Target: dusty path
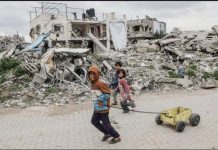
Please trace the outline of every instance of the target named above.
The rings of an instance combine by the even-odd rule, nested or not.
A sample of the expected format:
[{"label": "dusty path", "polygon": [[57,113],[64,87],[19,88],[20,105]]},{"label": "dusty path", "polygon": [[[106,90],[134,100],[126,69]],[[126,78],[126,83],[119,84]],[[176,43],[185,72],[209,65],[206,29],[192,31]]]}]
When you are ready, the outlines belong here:
[{"label": "dusty path", "polygon": [[46,107],[42,106],[38,107],[32,107],[21,110],[15,109],[4,109],[0,110],[0,148],[72,148],[112,148],[116,149],[129,148],[157,148],[173,149],[178,148],[182,149],[193,148],[204,148],[209,149],[218,148],[218,108],[218,89],[213,89],[209,90],[200,90],[193,92],[186,92],[182,91],[177,93],[153,94],[145,94],[137,97],[137,110],[156,111],[160,111],[177,106],[182,106],[190,108],[195,112],[201,114],[201,121],[198,127],[192,127],[188,124],[183,132],[178,134],[173,127],[166,124],[160,126],[156,125],[154,121],[155,115],[149,114],[141,114],[132,112],[128,114],[124,114],[119,110],[111,108],[110,119],[118,123],[113,125],[121,135],[122,139],[122,142],[114,145],[111,145],[106,142],[101,142],[100,140],[102,136],[90,123],[90,119],[92,114],[92,105],[90,101],[84,104],[70,104],[62,106],[52,106]]}]

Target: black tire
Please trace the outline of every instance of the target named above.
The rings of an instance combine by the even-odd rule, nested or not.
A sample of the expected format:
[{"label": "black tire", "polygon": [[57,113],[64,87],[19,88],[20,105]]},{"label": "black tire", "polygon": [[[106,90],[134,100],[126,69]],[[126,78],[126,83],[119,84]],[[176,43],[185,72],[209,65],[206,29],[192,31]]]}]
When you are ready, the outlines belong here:
[{"label": "black tire", "polygon": [[199,124],[200,120],[200,115],[198,114],[191,114],[190,118],[189,119],[190,124],[193,126],[197,126]]},{"label": "black tire", "polygon": [[176,131],[178,132],[182,132],[183,131],[185,127],[185,123],[182,121],[178,121],[176,124]]},{"label": "black tire", "polygon": [[160,115],[157,115],[155,119],[156,123],[159,125],[160,125],[164,122],[161,120],[160,119]]}]

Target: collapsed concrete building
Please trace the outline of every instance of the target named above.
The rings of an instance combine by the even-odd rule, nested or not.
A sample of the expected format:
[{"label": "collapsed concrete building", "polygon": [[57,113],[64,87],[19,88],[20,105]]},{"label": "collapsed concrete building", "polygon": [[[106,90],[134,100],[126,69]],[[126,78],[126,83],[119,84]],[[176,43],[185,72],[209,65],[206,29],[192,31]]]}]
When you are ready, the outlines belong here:
[{"label": "collapsed concrete building", "polygon": [[140,40],[148,39],[152,39],[153,38],[155,33],[166,33],[166,24],[165,22],[161,22],[156,19],[157,18],[152,18],[148,16],[146,16],[146,18],[141,19],[129,20],[127,21],[128,33],[128,39],[130,43]]},{"label": "collapsed concrete building", "polygon": [[25,38],[18,35],[19,34],[15,34],[12,36],[0,36],[0,48],[1,50],[5,50],[10,49],[13,45],[24,44],[25,44]]},{"label": "collapsed concrete building", "polygon": [[103,21],[99,21],[95,14],[95,9],[91,8],[85,11],[84,9],[80,8],[75,8],[69,7],[65,4],[61,3],[41,2],[41,7],[34,7],[34,11],[30,11],[30,36],[33,42],[43,33],[51,31],[52,32],[46,40],[49,46],[50,47],[54,47],[58,43],[67,47],[72,48],[78,48],[85,47],[91,49],[92,52],[97,51],[100,49],[107,50],[114,48],[110,31],[110,25],[114,22],[121,22],[126,29],[126,24],[125,17],[122,19],[116,19],[114,14],[104,14],[104,18]]}]

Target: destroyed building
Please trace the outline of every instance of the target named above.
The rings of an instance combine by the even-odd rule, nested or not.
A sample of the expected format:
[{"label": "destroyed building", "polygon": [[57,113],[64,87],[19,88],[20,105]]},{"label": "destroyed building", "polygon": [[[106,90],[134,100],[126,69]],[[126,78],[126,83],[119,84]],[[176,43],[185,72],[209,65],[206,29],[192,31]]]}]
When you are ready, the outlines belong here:
[{"label": "destroyed building", "polygon": [[122,21],[126,27],[126,20],[119,20],[115,19],[114,15],[104,14],[105,18],[103,21],[99,21],[95,14],[95,9],[91,8],[85,11],[84,9],[80,8],[75,8],[69,7],[65,4],[61,3],[41,2],[41,7],[34,7],[34,11],[30,11],[30,36],[33,42],[43,33],[52,32],[46,40],[46,41],[50,47],[54,47],[58,43],[67,47],[72,48],[78,48],[85,47],[91,49],[93,53],[93,51],[98,51],[99,47],[105,50],[113,48],[113,44],[110,33],[109,25],[111,21]]},{"label": "destroyed building", "polygon": [[5,50],[10,49],[13,45],[24,44],[25,44],[25,38],[18,35],[19,34],[15,34],[12,36],[0,36],[0,48],[1,50]]},{"label": "destroyed building", "polygon": [[[36,8],[34,12],[30,12],[30,18],[31,34],[32,43],[23,49],[19,49],[15,46],[12,48],[0,53],[0,66],[5,66],[5,64],[11,64],[10,69],[4,68],[0,72],[0,107],[19,107],[24,108],[32,105],[36,106],[53,104],[60,105],[68,103],[73,100],[76,103],[84,102],[92,98],[87,77],[87,70],[92,65],[97,65],[101,70],[101,79],[110,83],[114,72],[113,64],[117,61],[122,61],[122,67],[126,70],[127,74],[126,78],[130,86],[133,95],[138,95],[147,92],[165,92],[185,89],[191,91],[201,88],[218,88],[218,25],[213,26],[211,31],[181,31],[177,28],[162,38],[153,40],[152,35],[156,32],[166,32],[166,24],[147,17],[147,22],[142,19],[140,25],[148,25],[152,28],[145,32],[151,37],[139,37],[137,42],[127,44],[127,24],[125,15],[122,19],[117,19],[114,13],[110,13],[104,14],[103,21],[98,21],[94,14],[94,10],[90,9],[85,12],[83,9],[76,9],[81,11],[73,13],[72,9],[61,3],[42,2],[42,7]],[[45,40],[50,45],[43,53],[43,47]],[[65,10],[58,9],[60,5]],[[133,23],[132,28],[138,23]],[[183,69],[182,76],[179,72]],[[138,30],[144,30],[142,26]],[[97,53],[90,53],[91,50]],[[141,31],[136,32],[141,34]]]},{"label": "destroyed building", "polygon": [[150,18],[149,16],[146,16],[146,18],[142,19],[129,20],[127,21],[128,33],[128,39],[130,43],[140,40],[148,39],[152,39],[153,38],[155,33],[166,33],[166,24],[165,22],[161,22],[154,18]]}]

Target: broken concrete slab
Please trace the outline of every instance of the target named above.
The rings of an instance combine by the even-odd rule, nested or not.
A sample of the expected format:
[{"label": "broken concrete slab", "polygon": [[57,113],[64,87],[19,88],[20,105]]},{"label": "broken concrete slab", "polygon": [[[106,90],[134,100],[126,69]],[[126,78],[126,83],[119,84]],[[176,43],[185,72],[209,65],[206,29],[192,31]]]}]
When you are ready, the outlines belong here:
[{"label": "broken concrete slab", "polygon": [[163,69],[172,70],[176,70],[177,69],[176,66],[172,65],[174,64],[167,63],[163,63],[162,66]]},{"label": "broken concrete slab", "polygon": [[213,29],[216,33],[217,35],[218,33],[218,25],[216,25],[212,27],[212,31]]},{"label": "broken concrete slab", "polygon": [[74,65],[77,66],[82,66],[83,62],[81,58],[77,58],[75,59],[74,60]]},{"label": "broken concrete slab", "polygon": [[90,49],[88,48],[67,48],[63,47],[61,48],[51,48],[50,51],[54,51],[56,53],[65,53],[71,56],[86,56]]},{"label": "broken concrete slab", "polygon": [[107,49],[95,36],[91,33],[87,33],[87,35],[98,47],[104,51],[107,51]]},{"label": "broken concrete slab", "polygon": [[210,47],[207,47],[206,50],[206,52],[210,53],[214,53],[215,55],[216,51]]},{"label": "broken concrete slab", "polygon": [[5,58],[9,58],[15,51],[16,50],[16,46],[15,46],[9,50],[5,56]]},{"label": "broken concrete slab", "polygon": [[176,83],[176,80],[178,79],[174,78],[156,78],[155,81],[157,83]]},{"label": "broken concrete slab", "polygon": [[0,53],[0,60],[4,59],[6,57],[4,57],[8,52],[10,50],[7,50]]},{"label": "broken concrete slab", "polygon": [[35,73],[33,78],[33,82],[37,83],[41,85],[41,84],[45,83],[45,82],[47,78],[48,77],[43,76],[40,74],[39,73]]},{"label": "broken concrete slab", "polygon": [[157,52],[161,50],[159,49],[161,49],[159,45],[155,44],[153,44],[148,47],[148,52]]},{"label": "broken concrete slab", "polygon": [[113,69],[109,63],[105,60],[104,59],[102,63],[106,66],[109,71]]},{"label": "broken concrete slab", "polygon": [[149,47],[150,47],[150,44],[146,42],[140,41],[136,44],[136,51],[139,53],[143,53],[147,52]]},{"label": "broken concrete slab", "polygon": [[178,42],[176,41],[181,41],[181,39],[179,38],[169,38],[171,39],[160,40],[160,45],[162,46],[167,45],[171,43]]},{"label": "broken concrete slab", "polygon": [[202,82],[201,87],[201,88],[208,89],[213,88],[217,88],[218,86],[218,81],[217,81],[214,79],[207,79],[207,80]]},{"label": "broken concrete slab", "polygon": [[177,79],[176,81],[176,85],[177,83],[178,85],[183,87],[186,88],[187,88],[193,85],[193,82],[191,80],[185,79]]},{"label": "broken concrete slab", "polygon": [[23,66],[26,70],[32,74],[36,73],[37,71],[38,73],[38,69],[34,64],[30,63],[27,64],[26,62],[24,65],[23,63]]},{"label": "broken concrete slab", "polygon": [[165,48],[164,46],[164,49],[173,53],[180,57],[183,55],[181,51],[179,50],[178,49],[178,48],[170,46],[166,46]]}]

